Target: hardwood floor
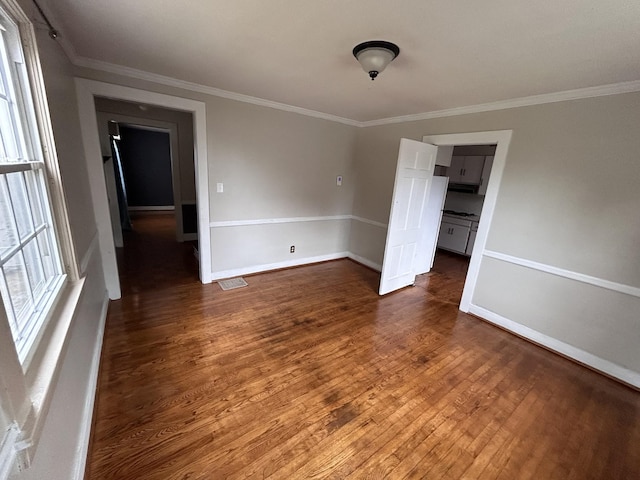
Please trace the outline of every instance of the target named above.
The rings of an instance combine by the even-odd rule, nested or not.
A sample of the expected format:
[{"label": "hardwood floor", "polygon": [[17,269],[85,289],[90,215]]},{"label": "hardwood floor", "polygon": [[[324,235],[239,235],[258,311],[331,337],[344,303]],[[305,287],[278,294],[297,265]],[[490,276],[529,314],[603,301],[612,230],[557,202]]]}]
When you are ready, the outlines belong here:
[{"label": "hardwood floor", "polygon": [[454,255],[438,255],[434,272],[420,277],[415,286],[381,298],[377,295],[378,274],[347,259],[246,277],[250,286],[224,292],[217,284],[199,285],[191,246],[174,243],[172,226],[165,217],[138,219],[120,258],[124,297],[110,305],[101,368],[92,443],[88,463],[87,479],[213,479],[260,478],[283,479],[442,479],[640,479],[640,393],[639,393],[457,310],[467,261]]}]

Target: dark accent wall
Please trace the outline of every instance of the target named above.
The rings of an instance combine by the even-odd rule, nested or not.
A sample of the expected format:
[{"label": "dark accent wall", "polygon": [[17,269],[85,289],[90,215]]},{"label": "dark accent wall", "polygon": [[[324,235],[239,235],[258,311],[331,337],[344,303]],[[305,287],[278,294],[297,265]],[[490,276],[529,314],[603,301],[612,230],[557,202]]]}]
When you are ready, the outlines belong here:
[{"label": "dark accent wall", "polygon": [[125,182],[127,189],[127,198],[129,206],[163,206],[174,205],[172,178],[170,146],[170,137],[169,133],[133,128],[121,125],[120,130],[121,139],[120,146]]}]

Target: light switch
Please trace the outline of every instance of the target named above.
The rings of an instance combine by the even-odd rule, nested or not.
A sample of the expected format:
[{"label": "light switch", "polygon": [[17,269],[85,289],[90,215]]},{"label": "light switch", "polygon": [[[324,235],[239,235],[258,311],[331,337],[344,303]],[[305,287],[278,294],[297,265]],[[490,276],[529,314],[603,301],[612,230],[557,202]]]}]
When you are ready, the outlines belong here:
[{"label": "light switch", "polygon": [[342,186],[342,182],[343,178],[340,174],[338,177],[337,175],[336,182],[337,186]]},{"label": "light switch", "polygon": [[217,193],[223,193],[223,183],[217,183],[216,188]]}]

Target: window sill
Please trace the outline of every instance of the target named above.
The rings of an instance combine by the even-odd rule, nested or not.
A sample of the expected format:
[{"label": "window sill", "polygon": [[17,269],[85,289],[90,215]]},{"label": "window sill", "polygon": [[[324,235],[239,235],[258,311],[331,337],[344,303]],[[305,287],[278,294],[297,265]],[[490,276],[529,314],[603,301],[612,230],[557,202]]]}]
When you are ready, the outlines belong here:
[{"label": "window sill", "polygon": [[31,403],[27,417],[21,428],[21,434],[15,446],[17,454],[17,468],[23,470],[29,467],[35,453],[47,415],[65,356],[71,331],[84,290],[86,277],[74,282],[68,282],[53,312],[53,316],[25,373],[25,379],[26,387]]}]

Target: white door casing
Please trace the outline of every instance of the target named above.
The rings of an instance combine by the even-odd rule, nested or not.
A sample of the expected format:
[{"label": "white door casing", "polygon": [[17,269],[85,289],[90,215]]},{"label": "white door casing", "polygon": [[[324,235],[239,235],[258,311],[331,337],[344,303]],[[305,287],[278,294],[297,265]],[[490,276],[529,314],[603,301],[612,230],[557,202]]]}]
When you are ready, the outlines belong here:
[{"label": "white door casing", "polygon": [[109,209],[102,163],[97,119],[94,100],[96,96],[141,103],[190,112],[193,114],[194,130],[194,157],[196,169],[196,187],[198,222],[199,268],[200,279],[202,283],[210,283],[212,268],[209,211],[210,206],[209,195],[206,131],[206,108],[204,102],[81,78],[75,79],[82,138],[84,148],[93,206],[96,217],[100,250],[105,280],[110,299],[118,299],[121,295]]},{"label": "white door casing", "polygon": [[494,157],[478,228],[471,256],[470,263],[460,304],[460,311],[469,312],[475,289],[493,215],[497,200],[498,192],[512,135],[512,130],[495,131],[428,135],[423,136],[423,141],[439,146],[472,145],[497,145]]},{"label": "white door casing", "polygon": [[437,147],[429,144],[402,138],[400,144],[384,254],[379,292],[382,295],[409,285],[415,282],[417,253],[421,245],[425,205],[434,171]]}]

